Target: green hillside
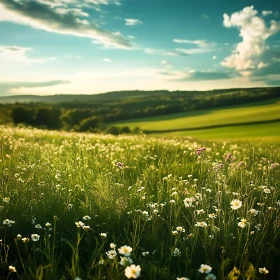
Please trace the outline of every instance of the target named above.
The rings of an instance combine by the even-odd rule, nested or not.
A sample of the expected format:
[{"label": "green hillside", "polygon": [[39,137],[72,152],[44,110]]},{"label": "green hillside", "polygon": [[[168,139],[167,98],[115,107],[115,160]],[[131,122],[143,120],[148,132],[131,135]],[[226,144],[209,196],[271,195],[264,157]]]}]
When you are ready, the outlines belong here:
[{"label": "green hillside", "polygon": [[1,104],[6,99],[0,98],[0,106],[4,110],[2,116],[0,113],[0,124],[24,125],[48,129],[71,130],[79,132],[101,132],[115,134],[130,133],[138,126],[144,133],[156,133],[177,132],[187,130],[210,129],[226,126],[236,126],[240,124],[262,123],[280,120],[280,87],[271,88],[232,89],[207,91],[131,91],[117,92],[95,95],[75,95],[71,96],[67,95],[47,96],[34,96],[34,102],[29,103]]},{"label": "green hillside", "polygon": [[271,100],[273,101],[259,102],[247,105],[232,107],[234,108],[226,108],[206,110],[199,110],[187,113],[183,113],[168,115],[157,117],[139,119],[135,120],[118,122],[117,124],[126,125],[132,127],[139,126],[143,130],[172,130],[204,127],[216,125],[249,122],[256,122],[276,119],[280,118],[280,100]]},{"label": "green hillside", "polygon": [[[273,136],[280,135],[279,122],[275,122],[280,119],[280,100],[269,100],[271,101],[266,101],[228,108],[215,109],[209,110],[199,110],[187,113],[172,114],[159,117],[139,119],[130,121],[117,122],[116,125],[126,125],[132,128],[139,126],[143,132],[150,133],[168,133],[168,135],[205,137],[216,138],[229,138]],[[270,123],[269,121],[275,121]]]},{"label": "green hillside", "polygon": [[205,91],[170,91],[166,90],[144,91],[140,90],[118,91],[109,92],[97,94],[67,94],[47,95],[43,96],[37,95],[20,95],[2,96],[0,91],[0,103],[16,103],[14,102],[23,103],[37,102],[50,103],[63,103],[76,102],[81,103],[85,102],[87,103],[103,101],[108,101],[113,102],[126,100],[130,101],[134,99],[143,100],[150,100],[157,96],[158,102],[160,98],[187,98],[187,99],[199,96],[218,96],[216,97],[225,96],[235,96],[250,95],[251,98],[259,95],[274,94],[278,92],[278,87],[274,88],[246,88],[224,89]]},{"label": "green hillside", "polygon": [[218,139],[227,140],[239,140],[269,142],[280,142],[280,120],[279,122],[258,124],[247,125],[243,125],[228,127],[222,127],[210,129],[205,129],[186,131],[182,131],[163,133],[160,135],[167,137],[174,137],[172,136],[181,137],[192,137],[200,139],[211,140],[220,140]]}]

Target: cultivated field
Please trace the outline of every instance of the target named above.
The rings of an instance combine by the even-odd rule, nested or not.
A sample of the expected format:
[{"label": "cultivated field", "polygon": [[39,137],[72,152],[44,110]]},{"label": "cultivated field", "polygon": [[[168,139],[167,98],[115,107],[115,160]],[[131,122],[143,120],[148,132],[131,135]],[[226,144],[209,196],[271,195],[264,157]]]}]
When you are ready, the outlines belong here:
[{"label": "cultivated field", "polygon": [[269,144],[197,142],[193,140],[179,139],[149,138],[145,136],[124,136],[120,137],[23,129],[0,128],[0,209],[1,224],[0,233],[1,245],[0,266],[0,279],[125,279],[130,278],[153,279],[280,279],[280,149],[278,144]]},{"label": "cultivated field", "polygon": [[254,143],[257,142],[280,143],[280,120],[279,122],[265,123],[258,124],[242,125],[219,127],[208,129],[189,130],[163,133],[157,134],[153,134],[156,136],[161,135],[167,137],[190,137],[214,141],[212,140],[222,141],[226,140],[242,142],[247,142],[249,141]]},{"label": "cultivated field", "polygon": [[182,113],[142,119],[138,119],[130,121],[124,121],[116,123],[118,125],[126,125],[133,129],[133,128],[138,126],[144,131],[158,133],[174,136],[197,136],[205,138],[218,139],[244,138],[261,137],[265,137],[269,138],[280,135],[280,101],[277,99],[242,105],[229,108],[219,108],[208,110],[199,110],[187,113]]}]

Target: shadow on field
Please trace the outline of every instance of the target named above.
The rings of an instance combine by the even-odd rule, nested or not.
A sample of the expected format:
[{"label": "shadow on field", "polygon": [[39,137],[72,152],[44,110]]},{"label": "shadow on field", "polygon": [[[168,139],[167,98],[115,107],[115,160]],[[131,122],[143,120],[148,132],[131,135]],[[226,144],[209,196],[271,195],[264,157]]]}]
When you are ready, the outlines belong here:
[{"label": "shadow on field", "polygon": [[[231,106],[225,106],[217,107],[209,109],[198,109],[193,111],[183,112],[168,114],[157,116],[141,118],[138,118],[129,120],[129,124],[130,123],[146,122],[147,123],[151,122],[168,120],[172,120],[189,117],[193,117],[205,115],[209,114],[209,115],[214,112],[219,110],[244,108],[245,111],[247,109],[245,108],[255,107],[259,107],[267,105],[271,105],[280,102],[279,98],[275,98],[273,99],[265,100],[261,101],[253,102],[242,104]],[[199,128],[194,128],[190,129],[188,129],[170,130],[173,131],[197,130]],[[119,124],[123,122],[127,122],[128,120],[124,120],[126,121],[120,121]],[[220,125],[218,125],[214,127],[220,127]],[[226,125],[221,125],[224,126]],[[211,127],[206,127],[209,128]]]},{"label": "shadow on field", "polygon": [[270,123],[280,122],[280,121],[279,117],[278,119],[268,120],[251,122],[235,123],[226,124],[222,124],[207,126],[203,126],[191,128],[174,129],[160,130],[146,130],[142,131],[146,134],[157,133],[182,132],[180,131],[193,131],[207,129],[212,129],[226,127],[242,126],[255,125],[261,124]]}]

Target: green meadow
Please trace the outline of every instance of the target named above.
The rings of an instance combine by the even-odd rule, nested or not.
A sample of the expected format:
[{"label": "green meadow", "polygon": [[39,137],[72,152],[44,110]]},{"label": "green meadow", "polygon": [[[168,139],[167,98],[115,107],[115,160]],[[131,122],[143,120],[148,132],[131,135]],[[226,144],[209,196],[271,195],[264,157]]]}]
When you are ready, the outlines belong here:
[{"label": "green meadow", "polygon": [[[230,127],[221,127],[217,128],[203,129],[183,131],[160,133],[161,136],[168,137],[191,137],[199,139],[220,140],[220,141],[229,140],[241,141],[262,142],[280,142],[280,120],[279,122],[265,123],[261,124],[239,125],[234,126]],[[158,134],[154,134],[154,136],[158,136]]]},{"label": "green meadow", "polygon": [[118,136],[0,127],[0,222],[0,279],[74,279],[164,279],[173,280],[200,279],[240,279],[280,279],[280,246],[280,149],[279,144],[226,141],[220,142],[179,138],[154,138],[143,135],[133,136]]},{"label": "green meadow", "polygon": [[246,104],[241,106],[237,106],[228,108],[217,108],[206,110],[198,110],[192,112],[166,115],[159,117],[154,117],[143,119],[138,119],[130,121],[125,121],[114,123],[117,125],[126,125],[132,128],[139,126],[143,132],[147,133],[151,132],[174,136],[189,136],[218,139],[237,138],[244,138],[263,137],[267,138],[272,137],[279,136],[279,122],[274,121],[280,119],[280,102],[277,98],[273,100]]}]

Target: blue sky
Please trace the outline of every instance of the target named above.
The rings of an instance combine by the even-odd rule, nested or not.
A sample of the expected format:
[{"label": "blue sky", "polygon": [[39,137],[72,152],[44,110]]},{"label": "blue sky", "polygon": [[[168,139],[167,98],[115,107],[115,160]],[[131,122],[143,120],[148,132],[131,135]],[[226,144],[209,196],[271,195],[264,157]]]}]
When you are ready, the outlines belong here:
[{"label": "blue sky", "polygon": [[280,4],[273,0],[238,0],[234,1],[214,0],[82,0],[0,0],[0,95],[29,94],[91,94],[119,90],[204,90],[220,88],[273,86],[280,85]]}]

